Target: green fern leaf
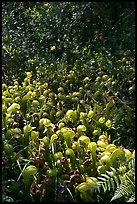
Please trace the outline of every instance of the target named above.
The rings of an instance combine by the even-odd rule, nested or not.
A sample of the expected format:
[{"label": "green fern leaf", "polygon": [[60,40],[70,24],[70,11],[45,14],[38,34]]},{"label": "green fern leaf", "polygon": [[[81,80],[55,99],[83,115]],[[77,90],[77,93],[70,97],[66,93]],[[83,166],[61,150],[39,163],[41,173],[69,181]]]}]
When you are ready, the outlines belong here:
[{"label": "green fern leaf", "polygon": [[109,179],[107,182],[107,188],[109,192],[111,188],[111,183]]},{"label": "green fern leaf", "polygon": [[111,171],[113,171],[113,173],[116,173],[116,169],[114,167],[110,167]]},{"label": "green fern leaf", "polygon": [[106,174],[102,174],[100,175],[106,178],[106,180],[111,179],[109,178],[111,177]]},{"label": "green fern leaf", "polygon": [[129,202],[129,200],[134,200],[135,188],[135,173],[134,169],[135,169],[132,165],[133,164],[131,160],[131,162],[132,163],[131,165],[131,169],[126,173],[122,176],[121,177],[119,176],[121,182],[120,183],[117,187],[116,192],[115,190],[114,195],[111,200],[112,201],[114,201],[115,200],[123,197],[124,198]]},{"label": "green fern leaf", "polygon": [[107,179],[103,177],[99,177],[97,178],[105,182],[106,180]]},{"label": "green fern leaf", "polygon": [[[114,167],[110,167],[110,171],[107,171],[99,176],[98,178],[97,187],[98,194],[102,193],[102,192],[107,193],[105,192],[114,193],[114,196],[112,197],[110,202],[120,198],[124,200],[122,201],[129,201],[127,202],[134,200],[135,186],[135,159],[133,159],[129,160],[123,162],[126,162],[121,165],[125,165],[127,170],[126,173],[119,172],[119,168],[117,171]],[[100,199],[99,195],[98,195],[98,199]]]},{"label": "green fern leaf", "polygon": [[120,182],[119,174],[118,176],[116,175],[114,176],[115,184],[118,186]]},{"label": "green fern leaf", "polygon": [[103,183],[102,186],[105,193],[107,192],[107,181]]},{"label": "green fern leaf", "polygon": [[135,202],[135,191],[130,198],[128,198],[130,199],[126,201],[128,202]]},{"label": "green fern leaf", "polygon": [[111,202],[122,197],[122,195],[120,189],[121,188],[117,188],[117,190],[116,190],[114,195],[110,201]]},{"label": "green fern leaf", "polygon": [[115,188],[115,182],[113,178],[110,178],[111,186],[114,191]]}]

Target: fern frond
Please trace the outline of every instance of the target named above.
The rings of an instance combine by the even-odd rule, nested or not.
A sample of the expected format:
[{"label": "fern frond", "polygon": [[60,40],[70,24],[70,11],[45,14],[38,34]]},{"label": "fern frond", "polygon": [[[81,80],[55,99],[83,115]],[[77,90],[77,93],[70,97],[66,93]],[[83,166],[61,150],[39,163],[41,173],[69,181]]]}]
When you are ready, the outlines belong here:
[{"label": "fern frond", "polygon": [[120,189],[120,187],[117,187],[117,190],[116,190],[114,195],[110,201],[111,202],[114,200],[121,198],[123,195]]},{"label": "fern frond", "polygon": [[[98,177],[98,179],[103,181],[106,182],[106,178],[105,178],[101,175],[103,177]],[[99,182],[100,185],[102,182]]]},{"label": "fern frond", "polygon": [[[126,167],[127,171],[123,173],[118,171],[120,170],[118,169],[117,171],[114,167],[110,167],[111,171],[107,171],[98,177],[97,188],[98,193],[106,193],[107,191],[111,193],[113,193],[114,196],[112,197],[111,201],[121,198],[123,198],[126,200],[134,200],[135,184],[135,160],[134,158],[129,161],[128,159],[126,162]],[[124,165],[123,163],[122,165]]]},{"label": "fern frond", "polygon": [[115,182],[113,178],[110,178],[111,188],[112,186],[113,192],[115,188]]},{"label": "fern frond", "polygon": [[127,180],[127,182],[126,180],[127,184],[129,184],[134,190],[135,186],[135,182],[134,184],[135,178],[133,176],[133,180],[134,178],[133,182],[127,174],[125,175]]},{"label": "fern frond", "polygon": [[116,174],[116,170],[113,168],[110,169],[113,171],[109,172],[111,171],[106,171],[106,174],[101,174],[98,178],[99,181],[97,183],[97,188],[99,193],[100,193],[102,188],[104,193],[105,192],[112,190],[110,189],[112,188],[114,192],[115,187],[118,186],[118,185],[120,182],[119,176],[117,175]]},{"label": "fern frond", "polygon": [[117,191],[116,189],[115,193],[110,202],[111,202],[122,197],[129,197],[130,194],[131,196],[132,197],[134,193],[132,189],[131,189],[129,184],[125,184],[127,185],[124,184],[122,186],[121,184],[118,188],[117,186]]},{"label": "fern frond", "polygon": [[124,185],[121,184],[118,188],[117,186],[117,190],[116,190],[114,195],[112,199],[110,200],[112,201],[120,198],[125,196],[125,197],[132,193],[131,189],[129,188],[128,184],[122,184]]},{"label": "fern frond", "polygon": [[130,199],[126,201],[128,202],[135,202],[135,191],[130,198],[128,198]]},{"label": "fern frond", "polygon": [[123,197],[124,198],[125,198],[127,202],[131,202],[131,200],[135,200],[135,165],[134,167],[135,161],[130,161],[129,164],[130,162],[129,166],[131,169],[122,176],[120,177],[122,177],[120,185],[118,185],[116,191],[114,192],[114,196],[112,198],[110,202]]}]

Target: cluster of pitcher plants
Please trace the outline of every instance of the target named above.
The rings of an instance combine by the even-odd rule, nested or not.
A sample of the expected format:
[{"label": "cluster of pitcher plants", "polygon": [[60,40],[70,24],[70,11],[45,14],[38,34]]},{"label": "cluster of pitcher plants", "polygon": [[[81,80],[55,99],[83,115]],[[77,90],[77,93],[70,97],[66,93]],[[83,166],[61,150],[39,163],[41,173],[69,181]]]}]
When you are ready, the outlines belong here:
[{"label": "cluster of pitcher plants", "polygon": [[109,172],[112,177],[114,176],[114,168],[118,174],[126,173],[127,169],[126,165],[131,159],[135,157],[135,150],[130,150],[119,143],[120,139],[115,128],[115,123],[114,116],[117,109],[116,107],[117,99],[111,92],[111,88],[115,87],[115,81],[101,70],[95,78],[95,73],[89,72],[85,67],[83,72],[79,72],[74,69],[70,71],[64,68],[63,73],[51,72],[49,76],[50,80],[41,82],[37,76],[34,77],[32,72],[26,72],[26,76],[24,80],[20,85],[16,79],[10,87],[4,83],[2,85],[2,165],[3,201],[28,201],[32,202],[43,201],[63,202],[68,201],[72,202],[77,201],[95,202],[99,201],[99,197],[103,192],[98,191],[100,176]]}]

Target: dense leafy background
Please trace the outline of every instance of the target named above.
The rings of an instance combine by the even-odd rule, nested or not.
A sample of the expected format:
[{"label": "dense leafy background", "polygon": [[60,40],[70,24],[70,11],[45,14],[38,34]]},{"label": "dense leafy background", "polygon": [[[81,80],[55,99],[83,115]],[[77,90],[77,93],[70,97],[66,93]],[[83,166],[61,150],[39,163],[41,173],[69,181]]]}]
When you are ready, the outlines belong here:
[{"label": "dense leafy background", "polygon": [[[16,154],[24,148],[20,144],[22,140],[16,141],[20,147],[16,149],[14,139],[9,140],[7,132],[10,129],[19,128],[22,135],[24,126],[30,124],[39,132],[39,120],[42,118],[48,118],[52,123],[58,127],[59,123],[63,121],[67,127],[75,128],[82,123],[87,127],[86,135],[93,141],[97,142],[98,138],[93,134],[94,130],[101,131],[100,134],[104,133],[111,136],[111,142],[115,141],[118,146],[122,145],[132,151],[135,147],[134,143],[135,139],[135,66],[134,62],[135,54],[135,10],[133,2],[40,2],[2,2],[2,67],[3,121],[3,146],[7,142],[13,146]],[[9,180],[13,179],[16,173],[20,174],[17,169],[12,167],[15,172],[8,175],[10,167],[12,166],[12,162],[4,149],[4,160],[8,160],[9,164],[3,171],[5,172],[3,180],[7,186]],[[92,108],[95,113],[94,121],[81,122],[80,112],[88,113]],[[66,121],[66,116],[67,110],[76,110],[78,115],[77,124],[73,121]],[[20,104],[21,110],[14,114],[14,110],[9,117],[7,110],[14,102]],[[111,128],[98,124],[99,117],[104,117],[112,122]],[[16,192],[16,188],[12,190],[12,180],[9,195],[14,199],[15,195],[11,195],[10,192]],[[29,157],[25,159],[31,160],[31,153]],[[31,72],[32,76],[25,77]],[[44,134],[40,131],[40,138]],[[21,115],[17,120],[17,114]],[[7,196],[8,190],[4,190]],[[16,185],[19,191],[19,184]],[[26,95],[28,91],[31,95]],[[31,92],[34,92],[32,97]],[[27,163],[22,163],[23,166]]]}]

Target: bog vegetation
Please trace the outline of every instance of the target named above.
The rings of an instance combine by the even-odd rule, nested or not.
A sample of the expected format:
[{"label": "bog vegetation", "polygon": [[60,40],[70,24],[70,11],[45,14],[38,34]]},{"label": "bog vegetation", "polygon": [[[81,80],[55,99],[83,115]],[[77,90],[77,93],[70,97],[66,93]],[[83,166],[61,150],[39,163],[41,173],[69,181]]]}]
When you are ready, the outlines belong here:
[{"label": "bog vegetation", "polygon": [[2,9],[2,202],[67,202],[112,202],[135,202],[135,86],[135,67],[134,63],[135,47],[135,33],[134,2],[31,2],[2,2]]}]

